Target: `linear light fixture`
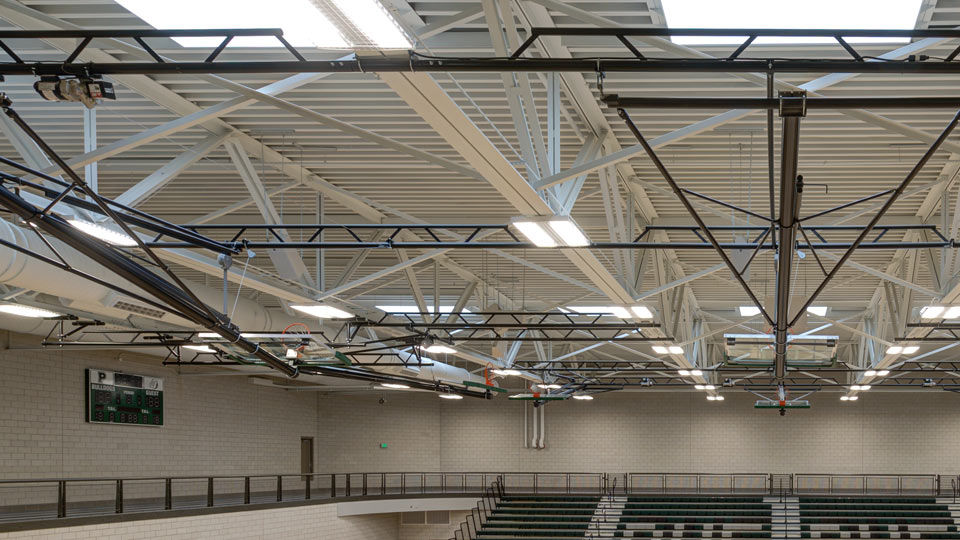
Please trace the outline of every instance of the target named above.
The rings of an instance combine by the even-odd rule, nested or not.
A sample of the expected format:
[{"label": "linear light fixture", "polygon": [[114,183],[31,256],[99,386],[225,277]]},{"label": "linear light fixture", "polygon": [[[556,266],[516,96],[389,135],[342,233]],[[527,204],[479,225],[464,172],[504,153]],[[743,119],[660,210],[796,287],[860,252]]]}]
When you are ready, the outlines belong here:
[{"label": "linear light fixture", "polygon": [[855,395],[851,396],[847,396],[845,395],[840,397],[841,402],[842,401],[857,401],[859,397]]},{"label": "linear light fixture", "polygon": [[624,319],[632,318],[643,319],[653,319],[653,312],[646,306],[640,305],[628,306],[568,306],[569,310],[582,314],[607,314]]},{"label": "linear light fixture", "polygon": [[409,386],[405,384],[395,383],[381,383],[380,386],[384,388],[391,389],[409,389],[410,387]]},{"label": "linear light fixture", "polygon": [[437,343],[424,347],[423,346],[419,347],[421,351],[428,353],[441,354],[452,354],[458,352],[454,348],[441,344],[435,344]]},{"label": "linear light fixture", "polygon": [[136,240],[125,234],[104,226],[84,220],[76,219],[69,219],[68,223],[84,233],[113,245],[124,247],[131,247],[137,245]]},{"label": "linear light fixture", "polygon": [[463,396],[458,394],[446,393],[441,393],[437,395],[442,399],[455,400],[459,400],[463,399]]},{"label": "linear light fixture", "polygon": [[805,310],[809,313],[813,314],[817,316],[823,317],[827,314],[828,308],[827,306],[810,306]]},{"label": "linear light fixture", "polygon": [[577,224],[568,216],[535,216],[533,217],[516,217],[511,220],[511,225],[515,228],[537,247],[584,247],[590,244],[589,240]]},{"label": "linear light fixture", "polygon": [[542,389],[560,389],[561,385],[557,384],[547,383],[538,383],[540,384],[536,384],[536,386]]},{"label": "linear light fixture", "polygon": [[849,388],[854,391],[867,391],[871,389],[873,387],[870,385],[853,385]]},{"label": "linear light fixture", "polygon": [[691,372],[689,370],[681,369],[679,370],[678,371],[678,375],[683,376],[690,376],[691,374]]},{"label": "linear light fixture", "polygon": [[585,394],[576,394],[571,397],[576,400],[592,400],[595,398],[591,395]]},{"label": "linear light fixture", "polygon": [[522,374],[519,370],[511,369],[494,369],[491,371],[495,374],[503,376],[518,376]]},{"label": "linear light fixture", "polygon": [[947,308],[942,317],[945,319],[953,319],[960,318],[960,306],[951,306]]},{"label": "linear light fixture", "polygon": [[11,304],[0,304],[0,312],[21,317],[36,318],[52,318],[61,316],[62,314],[47,310],[19,304]]},{"label": "linear light fixture", "polygon": [[916,353],[919,349],[919,346],[898,346],[890,346],[886,351],[887,354],[907,354],[907,355]]},{"label": "linear light fixture", "polygon": [[751,317],[760,314],[761,310],[758,306],[748,305],[750,306],[740,306],[738,308],[740,316],[745,317]]},{"label": "linear light fixture", "polygon": [[943,306],[930,305],[928,306],[923,306],[920,310],[920,317],[923,319],[933,319],[937,318],[947,309]]},{"label": "linear light fixture", "polygon": [[653,351],[658,354],[683,354],[683,348],[679,346],[673,345],[669,346],[657,345],[653,345],[652,348]]},{"label": "linear light fixture", "polygon": [[315,305],[291,305],[290,307],[293,309],[321,319],[343,319],[352,318],[354,315],[348,312],[329,305],[319,304]]}]

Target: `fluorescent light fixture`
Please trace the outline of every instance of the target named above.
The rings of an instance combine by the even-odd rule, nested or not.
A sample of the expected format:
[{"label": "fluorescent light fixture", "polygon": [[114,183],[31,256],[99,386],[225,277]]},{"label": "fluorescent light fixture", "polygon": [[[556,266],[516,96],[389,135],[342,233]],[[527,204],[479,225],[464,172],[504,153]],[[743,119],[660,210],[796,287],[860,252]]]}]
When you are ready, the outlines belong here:
[{"label": "fluorescent light fixture", "polygon": [[870,377],[878,375],[876,370],[867,370],[864,372],[864,376]]},{"label": "fluorescent light fixture", "polygon": [[900,354],[904,351],[904,347],[900,346],[891,346],[886,350],[886,354]]},{"label": "fluorescent light fixture", "polygon": [[353,314],[328,305],[318,304],[320,305],[291,305],[290,307],[293,309],[321,319],[342,319],[353,318]]},{"label": "fluorescent light fixture", "polygon": [[[921,0],[846,0],[839,2],[832,0],[809,0],[803,4],[803,9],[795,9],[797,5],[787,0],[728,0],[724,2],[713,0],[661,0],[667,25],[672,28],[748,28],[769,29],[774,28],[801,29],[805,28],[894,29],[913,29],[917,19]],[[713,44],[740,43],[748,37],[715,37],[673,36],[673,42],[688,44]],[[837,43],[830,38],[760,37],[754,43]],[[846,38],[851,42],[906,42],[907,38]]]},{"label": "fluorescent light fixture", "polygon": [[495,374],[503,376],[518,376],[522,374],[519,370],[511,369],[494,369],[491,371]]},{"label": "fluorescent light fixture", "polygon": [[549,220],[548,224],[555,234],[565,245],[573,247],[581,247],[590,245],[590,241],[579,227],[568,217],[560,217]]},{"label": "fluorescent light fixture", "polygon": [[458,394],[444,393],[438,394],[438,396],[443,399],[454,400],[459,400],[463,399],[463,396]]},{"label": "fluorescent light fixture", "polygon": [[632,306],[630,309],[637,318],[642,319],[652,319],[653,315],[652,311],[646,306]]},{"label": "fluorescent light fixture", "polygon": [[38,318],[51,318],[61,316],[61,314],[48,310],[17,304],[0,304],[0,312],[21,317]]},{"label": "fluorescent light fixture", "polygon": [[923,306],[920,311],[920,317],[924,319],[932,319],[937,318],[947,309],[943,306]]},{"label": "fluorescent light fixture", "polygon": [[716,400],[716,396],[711,395],[707,395],[706,398],[709,401],[714,401]]},{"label": "fluorescent light fixture", "polygon": [[[335,25],[309,0],[272,0],[265,2],[258,0],[118,0],[119,4],[155,28],[165,29],[226,28],[281,28],[284,32],[284,38],[296,47],[351,48]],[[238,37],[230,42],[229,47],[283,47],[275,37]],[[187,47],[215,47],[222,41],[223,37],[205,37],[201,38],[173,38],[181,45]],[[365,3],[358,0],[350,2]]]},{"label": "fluorescent light fixture", "polygon": [[296,359],[300,356],[297,350],[291,348],[287,348],[289,349],[286,349],[285,358],[288,359]]},{"label": "fluorescent light fixture", "polygon": [[542,389],[560,389],[561,385],[557,384],[547,383],[542,383],[534,385]]},{"label": "fluorescent light fixture", "polygon": [[883,370],[878,370],[877,373],[878,376],[885,376],[889,375],[890,371],[885,369]]},{"label": "fluorescent light fixture", "polygon": [[665,346],[654,345],[652,348],[653,351],[658,354],[667,354],[669,349]]},{"label": "fluorescent light fixture", "polygon": [[409,389],[410,387],[409,386],[405,384],[395,383],[381,383],[381,387],[389,389]]},{"label": "fluorescent light fixture", "polygon": [[953,319],[960,318],[960,306],[952,306],[947,308],[942,317],[945,319]]},{"label": "fluorescent light fixture", "polygon": [[428,353],[441,354],[452,354],[458,352],[454,348],[441,344],[433,344],[426,347],[420,347],[420,350]]},{"label": "fluorescent light fixture", "polygon": [[704,384],[704,389],[707,390],[715,390],[715,385],[709,384],[705,385]]},{"label": "fluorescent light fixture", "polygon": [[854,391],[867,391],[871,389],[873,387],[870,385],[853,385],[849,388]]},{"label": "fluorescent light fixture", "polygon": [[549,233],[544,228],[541,224],[541,222],[533,221],[516,220],[511,223],[531,242],[538,247],[556,247],[557,243]]},{"label": "fluorescent light fixture", "polygon": [[690,376],[691,374],[692,373],[688,370],[682,369],[677,371],[680,376]]},{"label": "fluorescent light fixture", "polygon": [[860,390],[863,391],[867,391],[871,389],[873,387],[870,385],[861,385]]},{"label": "fluorescent light fixture", "polygon": [[702,376],[703,374],[704,373],[700,370],[698,369],[694,369],[690,371],[690,374],[694,376]]},{"label": "fluorescent light fixture", "polygon": [[717,401],[724,401],[725,399],[725,397],[721,395],[717,395],[715,399]]},{"label": "fluorescent light fixture", "polygon": [[806,309],[807,312],[821,317],[825,316],[828,310],[828,306],[811,306]]},{"label": "fluorescent light fixture", "polygon": [[916,353],[919,349],[919,346],[904,346],[902,352],[904,354],[912,354]]},{"label": "fluorescent light fixture", "polygon": [[72,226],[89,235],[113,245],[124,247],[129,247],[137,245],[136,241],[128,235],[98,224],[83,220],[75,219],[67,220]]},{"label": "fluorescent light fixture", "polygon": [[842,401],[849,401],[849,396],[844,395],[840,397],[841,402]]},{"label": "fluorescent light fixture", "polygon": [[853,396],[849,396],[848,399],[850,401],[856,401],[860,398],[858,396],[854,395]]},{"label": "fluorescent light fixture", "polygon": [[701,384],[697,384],[693,387],[697,390],[704,390],[705,388],[705,386]]},{"label": "fluorescent light fixture", "polygon": [[761,311],[758,306],[739,306],[739,312],[740,316],[746,317],[750,317],[758,315]]},{"label": "fluorescent light fixture", "polygon": [[[611,315],[619,318],[626,319],[634,317],[632,316],[626,307],[620,306],[569,306],[568,309],[580,314],[602,314]],[[652,312],[649,317],[644,317],[637,315],[638,318],[652,318]],[[634,311],[635,315],[638,312]]]},{"label": "fluorescent light fixture", "polygon": [[679,346],[669,346],[667,351],[671,354],[683,354],[683,348]]},{"label": "fluorescent light fixture", "polygon": [[184,348],[204,353],[213,353],[218,352],[213,348],[206,345],[185,345]]},{"label": "fluorescent light fixture", "polygon": [[576,400],[592,400],[595,398],[591,395],[583,394],[578,394],[571,396]]}]

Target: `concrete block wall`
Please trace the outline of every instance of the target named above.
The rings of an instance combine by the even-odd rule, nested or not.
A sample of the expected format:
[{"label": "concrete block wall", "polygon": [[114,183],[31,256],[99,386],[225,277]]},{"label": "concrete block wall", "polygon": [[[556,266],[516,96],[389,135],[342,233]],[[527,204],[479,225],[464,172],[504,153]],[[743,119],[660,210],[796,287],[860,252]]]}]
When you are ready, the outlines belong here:
[{"label": "concrete block wall", "polygon": [[[570,401],[547,404],[545,450],[523,449],[523,403],[505,401],[441,400],[430,394],[387,391],[385,404],[378,404],[376,395],[351,397],[321,396],[319,422],[321,453],[333,470],[350,470],[647,472],[917,473],[960,474],[960,396],[948,392],[863,394],[858,402],[840,402],[837,392],[812,395],[810,410],[790,410],[783,418],[774,410],[752,409],[756,396],[730,393],[724,402],[707,402],[702,393],[628,393],[601,395],[591,402]],[[379,448],[378,442],[388,442],[388,449]]]},{"label": "concrete block wall", "polygon": [[183,540],[256,539],[369,540],[398,540],[399,521],[398,514],[389,514],[343,517],[337,517],[336,503],[243,512],[236,512],[79,526],[6,533],[0,533],[1,540],[42,539],[78,539],[125,540],[133,538],[140,540],[156,538]]}]

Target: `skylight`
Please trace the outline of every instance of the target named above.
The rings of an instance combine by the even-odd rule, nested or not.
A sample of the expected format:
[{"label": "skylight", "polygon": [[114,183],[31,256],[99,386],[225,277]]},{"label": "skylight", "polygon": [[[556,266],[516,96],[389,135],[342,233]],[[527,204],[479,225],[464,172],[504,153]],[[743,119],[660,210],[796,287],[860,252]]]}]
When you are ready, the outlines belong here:
[{"label": "skylight", "polygon": [[[667,26],[671,28],[747,28],[770,29],[914,29],[922,0],[808,0],[802,3],[784,0],[662,0]],[[675,36],[671,39],[678,44],[716,44],[741,43],[747,37],[705,37]],[[754,43],[817,43],[836,42],[829,38],[797,38],[770,37],[757,39]],[[849,38],[847,42],[907,42],[906,38],[899,39],[893,38]]]},{"label": "skylight", "polygon": [[[281,28],[285,39],[297,47],[312,47],[342,49],[355,48],[409,48],[411,43],[396,22],[377,0],[117,0],[119,4],[157,29],[201,29]],[[254,47],[282,47],[277,38],[266,37],[239,37],[231,41],[229,46]],[[222,41],[222,37],[175,38],[176,42],[185,47],[215,47]]]}]

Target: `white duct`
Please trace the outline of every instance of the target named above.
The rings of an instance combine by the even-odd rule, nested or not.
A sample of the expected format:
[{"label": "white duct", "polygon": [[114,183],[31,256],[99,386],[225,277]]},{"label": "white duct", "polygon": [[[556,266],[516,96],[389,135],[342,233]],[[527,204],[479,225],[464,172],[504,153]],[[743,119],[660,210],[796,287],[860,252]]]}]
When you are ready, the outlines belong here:
[{"label": "white duct", "polygon": [[533,411],[532,420],[532,427],[533,435],[531,443],[532,448],[538,448],[539,424],[538,418],[539,416],[539,407],[535,407]]},{"label": "white duct", "polygon": [[537,446],[538,449],[544,449],[545,445],[545,412],[546,404],[544,403],[539,406],[540,414],[540,431],[539,438]]},{"label": "white duct", "polygon": [[[192,322],[165,312],[161,313],[155,308],[104,286],[89,281],[0,244],[0,283],[63,298],[65,307],[118,319],[129,319],[133,316],[146,317],[172,325],[188,328],[196,328]],[[283,328],[293,323],[311,323],[309,319],[294,318],[279,310],[268,310],[252,300],[240,297],[230,319],[245,332],[261,332]],[[131,292],[150,298],[149,294],[111,272],[56,238],[48,238],[51,244],[73,268],[112,283]],[[57,260],[57,256],[44,243],[35,232],[0,219],[0,238],[35,253]],[[459,384],[466,380],[479,381],[479,377],[461,368],[432,360],[433,365],[410,369],[401,367],[406,375],[428,380],[443,380]],[[199,299],[211,306],[222,305],[222,291],[201,285],[183,281]],[[1,318],[0,326],[16,331],[33,333],[34,324],[12,324],[7,327],[8,318]]]}]

